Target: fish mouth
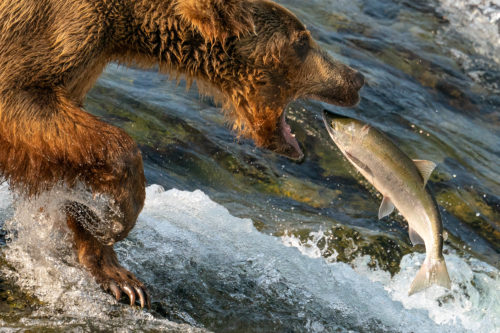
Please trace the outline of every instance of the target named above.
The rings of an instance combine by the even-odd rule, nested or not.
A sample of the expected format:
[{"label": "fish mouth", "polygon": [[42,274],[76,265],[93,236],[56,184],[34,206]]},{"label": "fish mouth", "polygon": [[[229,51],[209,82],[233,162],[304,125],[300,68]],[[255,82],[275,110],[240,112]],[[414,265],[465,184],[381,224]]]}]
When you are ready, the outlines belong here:
[{"label": "fish mouth", "polygon": [[323,110],[322,113],[322,119],[327,131],[331,135],[333,134],[333,130],[331,126],[331,123],[329,119],[329,113],[325,110]]},{"label": "fish mouth", "polygon": [[278,154],[286,157],[296,162],[302,162],[304,158],[304,154],[294,134],[293,134],[289,125],[286,121],[286,112],[284,108],[283,111],[278,121],[278,122],[275,134],[270,144],[266,148]]},{"label": "fish mouth", "polygon": [[326,109],[325,108],[322,112],[322,118],[325,125],[327,131],[332,138],[333,140],[336,136],[336,132],[332,125],[332,121],[335,119],[342,119],[340,118],[348,119],[349,117],[339,114],[336,113]]}]

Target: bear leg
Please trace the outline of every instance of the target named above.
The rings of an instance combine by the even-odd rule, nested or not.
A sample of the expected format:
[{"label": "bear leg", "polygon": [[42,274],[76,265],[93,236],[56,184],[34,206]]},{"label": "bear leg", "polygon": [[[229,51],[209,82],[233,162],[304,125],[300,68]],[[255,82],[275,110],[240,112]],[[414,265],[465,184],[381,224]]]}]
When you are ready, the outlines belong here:
[{"label": "bear leg", "polygon": [[[128,295],[132,304],[138,299],[142,306],[150,303],[142,283],[119,264],[112,245],[126,237],[134,225],[144,203],[145,195],[145,181],[141,154],[135,142],[122,130],[103,122],[86,112],[61,88],[27,87],[21,90],[15,89],[0,91],[0,175],[9,181],[11,189],[27,197],[32,197],[62,182],[69,188],[74,188],[83,184],[85,191],[98,200],[69,201],[64,205],[68,224],[74,235],[74,241],[80,261],[104,288],[119,297],[122,291]],[[104,208],[89,208],[95,204],[104,202]]]},{"label": "bear leg", "polygon": [[103,289],[111,293],[119,300],[123,292],[127,295],[130,301],[130,305],[134,305],[137,300],[143,308],[146,304],[150,309],[150,297],[143,283],[137,279],[134,275],[119,264],[117,256],[112,245],[104,245],[82,226],[79,220],[83,218],[97,218],[87,207],[74,203],[70,203],[67,209],[67,223],[72,232],[79,262],[91,273]]}]

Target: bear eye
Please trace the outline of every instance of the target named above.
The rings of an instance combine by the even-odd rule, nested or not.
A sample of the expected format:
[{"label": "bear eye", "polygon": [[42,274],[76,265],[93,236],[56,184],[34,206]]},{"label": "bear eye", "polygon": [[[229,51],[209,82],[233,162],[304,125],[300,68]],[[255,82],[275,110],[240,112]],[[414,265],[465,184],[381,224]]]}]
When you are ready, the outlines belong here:
[{"label": "bear eye", "polygon": [[308,53],[309,49],[309,39],[307,35],[303,34],[298,40],[293,43],[293,47],[298,57],[302,60],[304,60]]}]

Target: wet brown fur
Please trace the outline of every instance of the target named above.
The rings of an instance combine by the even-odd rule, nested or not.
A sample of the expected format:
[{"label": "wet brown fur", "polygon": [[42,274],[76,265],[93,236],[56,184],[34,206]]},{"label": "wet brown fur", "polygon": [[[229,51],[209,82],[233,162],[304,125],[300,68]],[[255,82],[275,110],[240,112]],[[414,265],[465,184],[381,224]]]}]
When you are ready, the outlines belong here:
[{"label": "wet brown fur", "polygon": [[[309,33],[293,14],[282,7],[266,0],[110,0],[1,0],[0,5],[0,176],[8,180],[12,189],[27,196],[33,196],[63,180],[70,187],[81,181],[94,193],[105,193],[114,198],[121,214],[108,217],[119,221],[123,228],[110,238],[110,244],[127,236],[143,206],[145,181],[140,152],[131,138],[122,130],[101,121],[81,108],[85,95],[110,61],[147,67],[159,66],[161,71],[173,75],[183,75],[189,80],[197,80],[220,99],[239,134],[253,139],[258,145],[295,158],[298,152],[280,135],[279,120],[287,103],[299,97],[311,97],[342,105],[355,105],[360,85],[352,69],[329,58],[312,40]],[[113,250],[95,242],[91,235],[74,225],[81,215],[69,209],[67,222],[75,233],[75,241],[83,264],[109,289],[109,279],[121,285],[132,282],[99,275],[94,269],[114,256]]]}]

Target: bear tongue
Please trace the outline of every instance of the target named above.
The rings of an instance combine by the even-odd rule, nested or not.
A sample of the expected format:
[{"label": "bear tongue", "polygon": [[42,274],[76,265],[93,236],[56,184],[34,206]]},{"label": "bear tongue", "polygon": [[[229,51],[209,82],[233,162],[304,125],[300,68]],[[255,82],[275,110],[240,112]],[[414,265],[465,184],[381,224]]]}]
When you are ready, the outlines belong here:
[{"label": "bear tongue", "polygon": [[279,121],[279,131],[281,138],[282,143],[279,148],[276,152],[289,158],[299,162],[303,160],[304,155],[296,139],[294,134],[292,134],[290,126],[286,122],[285,112],[283,111]]}]

